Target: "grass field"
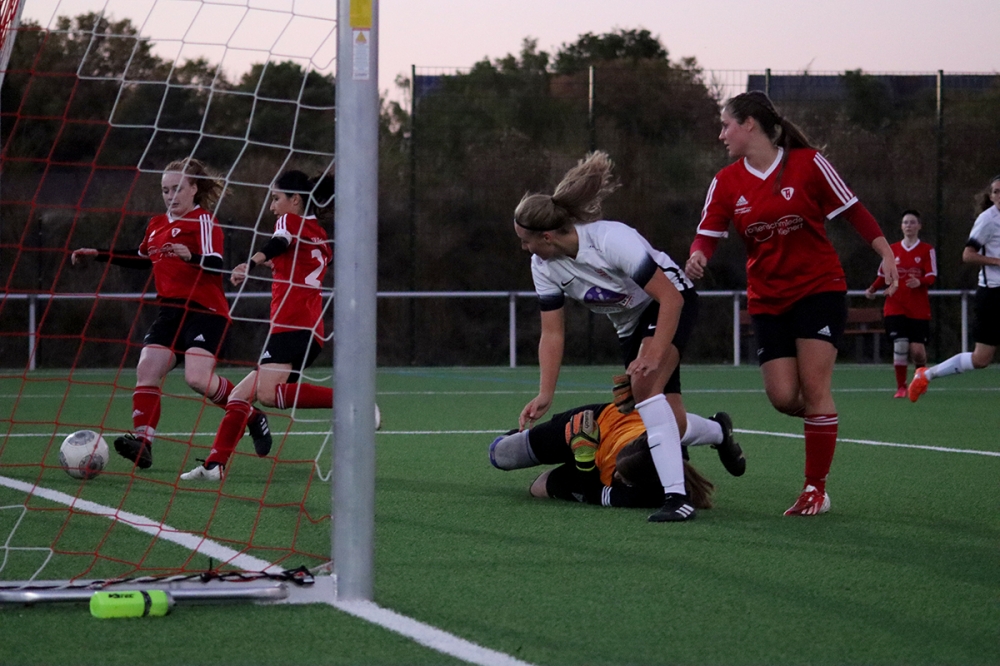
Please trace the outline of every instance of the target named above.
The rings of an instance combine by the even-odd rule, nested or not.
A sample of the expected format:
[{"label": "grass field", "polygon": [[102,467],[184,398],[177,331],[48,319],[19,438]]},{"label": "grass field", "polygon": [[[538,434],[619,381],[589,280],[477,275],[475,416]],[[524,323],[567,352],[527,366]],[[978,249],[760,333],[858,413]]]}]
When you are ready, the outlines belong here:
[{"label": "grass field", "polygon": [[[646,523],[647,511],[606,509],[530,498],[526,489],[539,470],[500,472],[490,467],[486,451],[495,434],[516,425],[516,415],[538,386],[536,368],[381,369],[377,380],[384,427],[377,437],[376,603],[485,647],[534,664],[1000,664],[1000,437],[1000,373],[992,369],[937,381],[918,405],[892,398],[892,367],[842,365],[834,376],[841,440],[829,483],[832,511],[813,520],[781,516],[802,485],[802,422],[778,414],[767,404],[756,367],[685,367],[684,392],[689,410],[706,416],[721,409],[730,412],[749,460],[742,478],[728,477],[711,448],[692,450],[692,462],[717,484],[716,507],[681,525]],[[329,485],[314,472],[330,468],[323,422],[290,422],[278,414],[271,421],[284,436],[276,460],[239,456],[221,489],[175,483],[178,474],[204,455],[222,412],[193,400],[178,376],[169,383],[164,406],[154,468],[133,477],[116,455],[104,475],[81,485],[53,466],[59,441],[72,430],[102,421],[110,431],[129,427],[129,386],[110,392],[107,373],[76,374],[67,400],[65,375],[38,373],[22,386],[19,377],[0,377],[0,477],[30,482],[196,532],[259,558],[288,567],[319,564],[329,551]],[[166,619],[94,620],[82,604],[0,608],[0,664],[451,664],[457,660],[327,606],[180,606]],[[29,578],[41,563],[41,553],[18,549],[33,543],[61,551],[43,570],[42,579],[84,574],[87,578],[208,567],[206,557],[101,518],[69,513],[55,503],[32,498],[22,520],[25,493],[0,485],[0,582]],[[611,368],[565,368],[554,410],[608,399]]]}]

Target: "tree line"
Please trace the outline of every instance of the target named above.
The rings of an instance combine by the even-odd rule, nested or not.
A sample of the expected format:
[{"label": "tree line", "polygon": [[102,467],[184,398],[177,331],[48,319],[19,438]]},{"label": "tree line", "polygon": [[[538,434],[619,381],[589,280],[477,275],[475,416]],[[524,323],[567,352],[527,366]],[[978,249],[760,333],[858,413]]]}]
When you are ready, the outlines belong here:
[{"label": "tree line", "polygon": [[[429,80],[399,82],[417,92],[408,107],[384,101],[380,121],[379,169],[379,290],[531,290],[530,270],[511,228],[513,209],[526,191],[551,191],[562,172],[595,147],[611,153],[623,187],[605,203],[606,217],[629,223],[682,264],[692,239],[708,183],[728,159],[717,139],[720,90],[693,57],[674,60],[657,37],[644,30],[619,29],[605,34],[588,33],[548,54],[527,38],[518,53],[477,62],[467,71]],[[27,23],[18,35],[0,99],[4,189],[0,206],[0,275],[9,291],[131,291],[145,289],[148,275],[70,271],[65,251],[80,246],[138,246],[148,216],[160,210],[157,170],[173,159],[193,154],[226,174],[231,185],[217,212],[227,229],[227,265],[238,263],[269,228],[265,188],[280,169],[325,170],[333,163],[336,81],[293,62],[258,63],[232,82],[216,64],[200,59],[177,64],[159,58],[129,20],[114,21],[92,13],[59,20],[54,31]],[[898,213],[913,206],[924,212],[924,239],[942,244],[940,287],[959,288],[973,284],[957,259],[972,220],[971,198],[995,170],[1000,131],[995,122],[1000,88],[948,92],[941,138],[933,91],[922,88],[902,93],[886,86],[880,78],[859,71],[842,73],[839,100],[775,95],[779,108],[813,136],[893,241],[898,239]],[[383,364],[493,364],[507,361],[507,302],[472,300],[387,300],[379,304],[379,361]],[[570,312],[569,362],[618,362],[609,326],[581,311]],[[844,262],[851,288],[865,288],[876,271],[870,252],[847,226],[835,221],[827,226]],[[721,245],[701,289],[739,289],[745,286],[742,245],[733,238]],[[90,327],[93,338],[106,333],[80,303],[73,315],[52,311],[45,324],[55,336]],[[519,301],[519,357],[529,363],[535,353],[537,317],[532,301]],[[691,359],[724,360],[730,351],[726,335],[705,335],[693,346]],[[728,304],[704,302],[702,323],[706,333],[728,327]],[[255,336],[242,336],[234,358],[256,354]],[[106,365],[117,350],[94,355],[92,362]],[[4,315],[27,316],[10,303]],[[953,325],[941,345],[955,345]],[[51,364],[67,362],[53,350]],[[134,316],[127,305],[120,316]]]}]

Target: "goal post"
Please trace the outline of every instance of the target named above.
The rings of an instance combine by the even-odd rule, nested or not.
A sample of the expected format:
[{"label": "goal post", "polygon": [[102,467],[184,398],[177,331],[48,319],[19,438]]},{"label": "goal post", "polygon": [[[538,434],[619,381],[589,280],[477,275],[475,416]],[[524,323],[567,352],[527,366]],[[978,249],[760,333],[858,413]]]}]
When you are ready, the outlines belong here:
[{"label": "goal post", "polygon": [[[234,577],[259,575],[263,587],[311,585],[310,602],[373,599],[374,534],[375,342],[379,101],[377,85],[377,0],[304,0],[294,3],[199,0],[180,4],[153,0],[149,3],[107,2],[99,11],[40,19],[27,9],[12,56],[2,110],[0,269],[0,418],[0,603],[23,598],[11,590],[72,598],[76,590],[136,580],[177,589],[200,577],[214,580],[211,599]],[[199,393],[179,364],[161,383],[152,467],[140,468],[111,451],[106,469],[91,480],[70,479],[59,463],[60,442],[74,431],[88,429],[104,435],[108,444],[133,429],[138,394],[136,364],[159,305],[150,272],[98,261],[75,266],[71,255],[77,247],[136,252],[150,219],[165,211],[159,183],[169,162],[191,157],[209,163],[226,187],[212,211],[224,236],[223,280],[277,231],[269,193],[278,175],[290,169],[337,175],[332,220],[324,221],[335,261],[322,284],[325,327],[323,352],[314,365],[300,368],[299,386],[309,383],[322,389],[318,405],[262,407],[271,420],[272,452],[258,454],[247,435],[239,443],[220,483],[200,485],[178,478],[210,453],[226,400]],[[214,373],[236,384],[255,368],[270,333],[271,274],[261,266],[250,280],[224,291],[233,317]],[[10,33],[1,48],[15,44]]]},{"label": "goal post", "polygon": [[333,555],[339,601],[373,600],[375,471],[374,431],[376,344],[377,236],[379,95],[378,90],[378,0],[340,0],[338,19],[337,98],[337,175],[334,322],[335,345],[334,371],[335,385],[351,389],[336,391],[334,416],[335,448],[332,499],[334,508]]}]

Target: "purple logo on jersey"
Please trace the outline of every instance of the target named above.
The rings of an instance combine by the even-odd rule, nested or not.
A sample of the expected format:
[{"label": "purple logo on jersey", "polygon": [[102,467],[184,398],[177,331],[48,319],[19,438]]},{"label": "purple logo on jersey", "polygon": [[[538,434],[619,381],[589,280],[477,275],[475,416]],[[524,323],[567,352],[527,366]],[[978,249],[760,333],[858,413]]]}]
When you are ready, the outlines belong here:
[{"label": "purple logo on jersey", "polygon": [[617,293],[600,287],[595,286],[588,290],[583,297],[583,302],[590,305],[603,306],[621,305],[625,303],[628,298],[626,294]]}]

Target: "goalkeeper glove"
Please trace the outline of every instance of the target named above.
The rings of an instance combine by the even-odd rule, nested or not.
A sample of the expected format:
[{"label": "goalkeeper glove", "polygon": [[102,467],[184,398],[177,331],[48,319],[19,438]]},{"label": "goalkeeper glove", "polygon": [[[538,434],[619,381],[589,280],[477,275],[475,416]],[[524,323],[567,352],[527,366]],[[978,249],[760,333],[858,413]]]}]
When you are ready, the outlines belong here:
[{"label": "goalkeeper glove", "polygon": [[566,440],[572,450],[576,465],[580,471],[587,472],[595,470],[595,456],[600,440],[600,430],[592,410],[587,410],[574,414],[566,426],[565,432]]},{"label": "goalkeeper glove", "polygon": [[621,414],[628,414],[634,410],[635,406],[635,400],[633,395],[629,374],[622,374],[613,376],[613,389],[614,403],[616,407]]}]

